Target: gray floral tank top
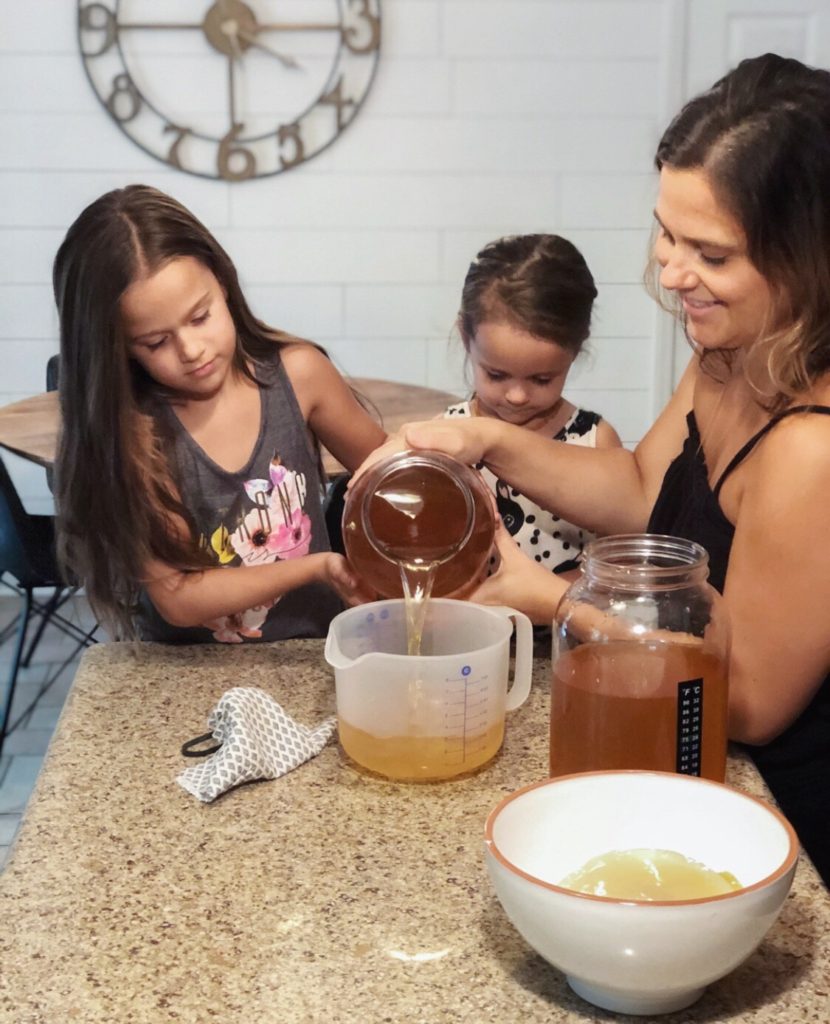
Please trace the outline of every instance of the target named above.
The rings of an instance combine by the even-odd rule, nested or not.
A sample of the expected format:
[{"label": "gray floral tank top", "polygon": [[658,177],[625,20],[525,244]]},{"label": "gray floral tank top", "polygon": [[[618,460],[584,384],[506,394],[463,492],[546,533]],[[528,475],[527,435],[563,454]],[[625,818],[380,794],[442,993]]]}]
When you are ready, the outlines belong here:
[{"label": "gray floral tank top", "polygon": [[[157,415],[163,419],[165,433],[172,438],[171,461],[183,501],[217,567],[254,566],[330,550],[321,505],[323,492],[316,456],[295,395],[275,347],[274,359],[256,366],[261,402],[260,432],[248,463],[237,472],[229,472],[215,463],[193,439],[167,404],[159,404]],[[314,583],[292,590],[276,600],[231,616],[221,617],[192,628],[175,627],[163,620],[145,594],[140,609],[139,632],[141,639],[181,643],[272,641],[295,637],[325,637],[330,620],[342,607],[335,593],[322,584]]]}]

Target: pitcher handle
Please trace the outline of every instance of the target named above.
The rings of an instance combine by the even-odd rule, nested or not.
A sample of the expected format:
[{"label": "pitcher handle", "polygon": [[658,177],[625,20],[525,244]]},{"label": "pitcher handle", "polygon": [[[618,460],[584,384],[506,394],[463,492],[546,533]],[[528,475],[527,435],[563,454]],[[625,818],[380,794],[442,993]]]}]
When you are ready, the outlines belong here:
[{"label": "pitcher handle", "polygon": [[505,706],[506,711],[514,710],[523,704],[530,693],[533,663],[533,627],[530,620],[524,613],[507,606],[491,606],[490,609],[512,620],[514,624],[516,639],[515,661],[512,682],[508,691]]}]

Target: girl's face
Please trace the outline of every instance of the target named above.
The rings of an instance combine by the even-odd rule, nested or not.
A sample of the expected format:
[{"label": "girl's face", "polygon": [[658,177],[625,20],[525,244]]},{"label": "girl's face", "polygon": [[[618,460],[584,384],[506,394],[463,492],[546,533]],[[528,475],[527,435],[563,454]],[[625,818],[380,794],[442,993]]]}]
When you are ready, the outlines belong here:
[{"label": "girl's face", "polygon": [[480,324],[468,345],[468,355],[473,371],[473,382],[480,412],[514,424],[529,427],[541,426],[557,406],[574,356],[555,342],[542,339],[505,322],[488,322]]},{"label": "girl's face", "polygon": [[689,337],[703,349],[727,349],[751,346],[773,322],[773,302],[769,283],[749,259],[745,234],[740,224],[716,199],[705,172],[698,169],[676,169],[666,166],[661,170],[659,193],[655,215],[660,230],[654,245],[654,256],[661,267],[660,284],[666,289],[676,292],[681,301]]},{"label": "girl's face", "polygon": [[204,264],[192,257],[180,257],[172,260],[151,276],[136,280],[125,290],[120,302],[121,319],[128,341],[129,354],[159,383],[186,397],[195,399],[212,397],[219,391],[229,376],[236,347],[236,331],[223,290],[216,277]]}]

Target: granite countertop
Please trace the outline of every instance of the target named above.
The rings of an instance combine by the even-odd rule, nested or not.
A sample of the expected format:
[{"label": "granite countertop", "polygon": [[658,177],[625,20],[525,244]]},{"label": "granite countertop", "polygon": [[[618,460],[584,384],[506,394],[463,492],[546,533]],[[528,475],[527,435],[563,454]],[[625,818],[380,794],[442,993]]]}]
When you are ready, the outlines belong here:
[{"label": "granite countertop", "polygon": [[[322,1022],[334,1024],[475,1024],[492,1021],[551,1022],[642,1021],[594,1009],[571,992],[562,975],[531,951],[503,914],[485,873],[482,838],[485,817],[502,796],[547,774],[548,662],[537,660],[530,700],[509,716],[504,750],[492,764],[471,778],[436,784],[396,784],[358,773],[333,742],[320,755],[281,779],[239,787],[210,804],[202,804],[174,782],[185,763],[180,744],[206,730],[207,714],[231,685],[262,686],[302,723],[314,726],[334,711],[333,679],[322,657],[322,641],[292,641],[273,646],[174,648],[157,645],[102,645],[86,651],[0,886],[0,1021],[16,1024],[207,1024]],[[732,1021],[826,1024],[830,1016],[830,897],[805,859],[780,917],[754,955],[687,1010],[657,1018],[665,1024]],[[758,794],[762,790],[751,764],[732,758],[729,781]]]}]

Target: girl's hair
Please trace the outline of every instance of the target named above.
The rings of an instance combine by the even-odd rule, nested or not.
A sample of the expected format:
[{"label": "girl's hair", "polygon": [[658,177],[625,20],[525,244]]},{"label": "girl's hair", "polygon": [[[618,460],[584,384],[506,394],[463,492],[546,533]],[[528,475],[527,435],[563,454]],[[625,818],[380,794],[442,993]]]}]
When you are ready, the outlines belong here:
[{"label": "girl's hair", "polygon": [[526,234],[497,239],[484,247],[469,267],[463,286],[458,325],[465,348],[469,346],[480,324],[487,322],[505,322],[542,339],[557,343],[576,356],[589,335],[593,301],[597,294],[593,278],[583,257],[574,245],[560,236],[547,234]]},{"label": "girl's hair", "polygon": [[[70,228],[57,253],[53,269],[53,283],[60,324],[60,400],[63,425],[56,458],[55,491],[58,526],[58,554],[68,574],[84,586],[98,618],[115,636],[134,636],[134,614],[140,592],[141,578],[149,559],[159,559],[183,571],[209,565],[189,516],[179,499],[158,426],[151,413],[153,398],[175,399],[128,356],[127,338],[121,326],[120,299],[132,282],[155,273],[175,258],[195,257],[214,274],[223,289],[237,332],[234,368],[251,378],[246,359],[255,361],[273,351],[274,344],[295,340],[255,318],[244,298],[233,263],[209,231],[181,203],[150,187],[134,185],[105,194],[85,209]],[[191,535],[182,538],[180,522],[186,523]]]},{"label": "girl's hair", "polygon": [[774,308],[770,323],[750,353],[751,365],[763,367],[761,379],[767,381],[760,398],[771,410],[782,407],[830,367],[830,103],[830,72],[810,68],[792,59],[768,54],[745,60],[703,94],[687,103],[665,131],[655,155],[656,167],[704,170],[718,201],[735,217],[746,235],[749,259],[770,284]]}]

